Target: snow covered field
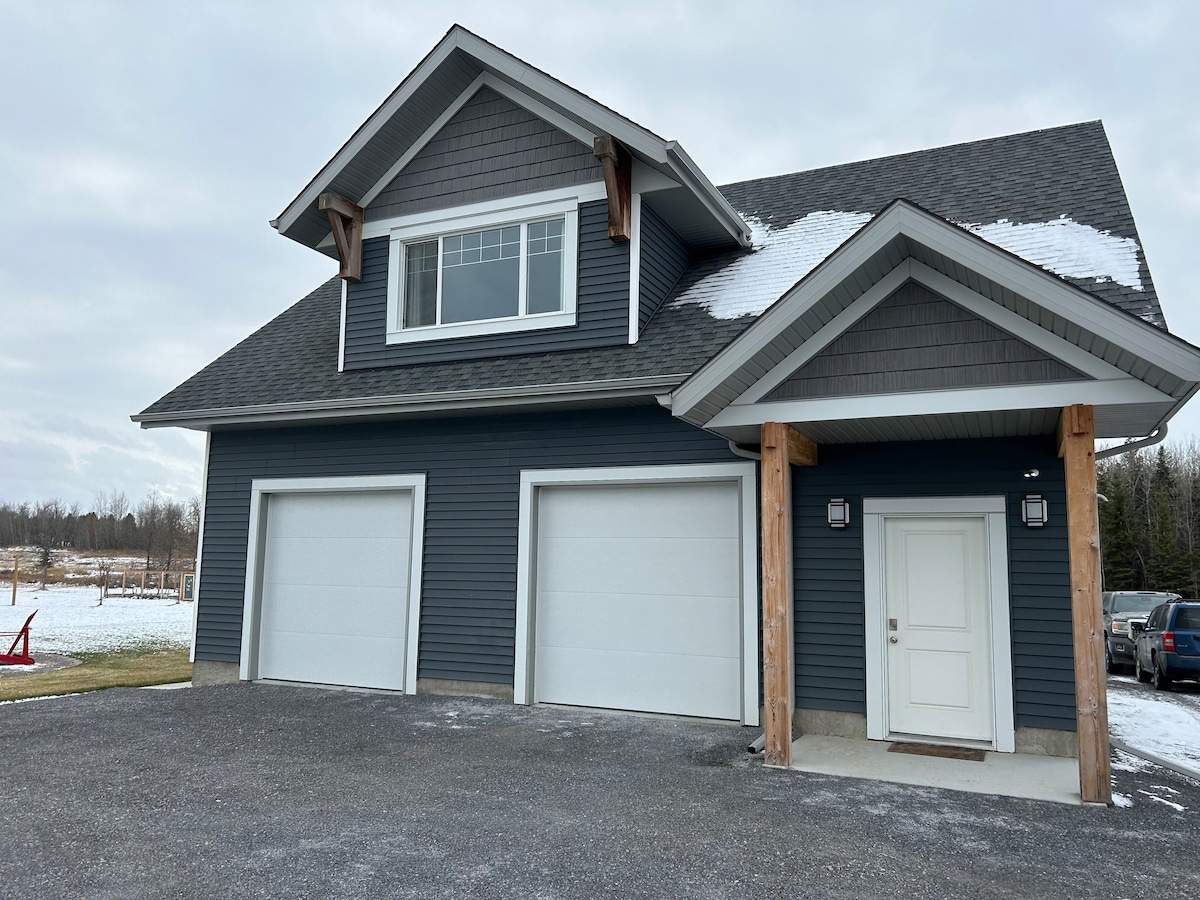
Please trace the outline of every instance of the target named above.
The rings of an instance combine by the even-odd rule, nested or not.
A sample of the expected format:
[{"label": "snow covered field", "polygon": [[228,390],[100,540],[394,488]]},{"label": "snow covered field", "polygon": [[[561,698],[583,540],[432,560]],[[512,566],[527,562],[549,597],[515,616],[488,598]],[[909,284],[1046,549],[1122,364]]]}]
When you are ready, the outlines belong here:
[{"label": "snow covered field", "polygon": [[31,629],[30,652],[36,658],[40,651],[68,655],[144,647],[185,647],[189,645],[192,626],[193,603],[177,603],[171,599],[145,599],[111,596],[98,606],[99,590],[91,586],[54,586],[42,591],[32,584],[18,586],[16,606],[11,606],[10,586],[4,585],[0,591],[0,631],[15,631],[21,627],[29,613],[37,610]]}]

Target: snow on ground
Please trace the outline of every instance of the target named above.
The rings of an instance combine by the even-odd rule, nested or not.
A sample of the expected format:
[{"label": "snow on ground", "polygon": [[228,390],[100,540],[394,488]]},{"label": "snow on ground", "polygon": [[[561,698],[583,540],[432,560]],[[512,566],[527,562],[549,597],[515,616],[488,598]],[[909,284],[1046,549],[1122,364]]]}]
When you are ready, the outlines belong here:
[{"label": "snow on ground", "polygon": [[[9,605],[10,595],[7,589],[0,591],[0,631],[17,631],[31,612],[38,610],[31,627],[30,652],[36,658],[40,651],[71,655],[79,653],[102,652],[145,646],[189,646],[192,626],[193,603],[177,603],[172,599],[157,599],[110,596],[98,607],[99,589],[92,586],[52,586],[45,590],[37,589],[35,585],[20,585],[18,589],[16,606]],[[5,639],[5,650],[10,639]]]},{"label": "snow on ground", "polygon": [[1108,695],[1108,710],[1110,734],[1131,747],[1150,753],[1200,773],[1200,695],[1193,694],[1153,692],[1138,685],[1134,690],[1110,684]]},{"label": "snow on ground", "polygon": [[[755,217],[746,217],[754,250],[691,286],[671,306],[698,305],[716,319],[732,319],[763,312],[842,244],[874,217],[870,212],[815,211],[783,227],[775,228]],[[1013,222],[1005,218],[991,223],[955,223],[987,241],[1059,276],[1118,283],[1141,292],[1139,244],[1131,238],[1122,238],[1064,217],[1044,222]]]}]

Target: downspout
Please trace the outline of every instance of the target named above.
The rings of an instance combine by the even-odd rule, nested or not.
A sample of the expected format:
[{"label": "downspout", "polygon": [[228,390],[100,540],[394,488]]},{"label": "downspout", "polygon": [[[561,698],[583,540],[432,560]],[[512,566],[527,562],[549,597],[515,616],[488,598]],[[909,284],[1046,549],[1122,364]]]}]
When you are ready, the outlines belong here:
[{"label": "downspout", "polygon": [[1166,438],[1168,431],[1168,424],[1163,424],[1149,436],[1128,442],[1122,445],[1095,452],[1094,457],[1096,461],[1121,455],[1131,451],[1158,444]]},{"label": "downspout", "polygon": [[756,461],[761,461],[761,452],[752,451],[743,447],[733,440],[728,440],[729,450],[736,456],[746,459]]}]

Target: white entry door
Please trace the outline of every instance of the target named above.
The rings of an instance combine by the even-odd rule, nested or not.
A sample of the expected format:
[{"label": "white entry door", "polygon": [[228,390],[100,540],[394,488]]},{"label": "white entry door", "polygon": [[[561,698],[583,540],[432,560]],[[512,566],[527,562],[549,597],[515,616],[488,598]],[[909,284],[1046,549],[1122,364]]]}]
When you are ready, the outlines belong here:
[{"label": "white entry door", "polygon": [[882,549],[887,719],[890,734],[993,743],[995,736],[988,519],[986,515],[937,517],[884,517]]}]

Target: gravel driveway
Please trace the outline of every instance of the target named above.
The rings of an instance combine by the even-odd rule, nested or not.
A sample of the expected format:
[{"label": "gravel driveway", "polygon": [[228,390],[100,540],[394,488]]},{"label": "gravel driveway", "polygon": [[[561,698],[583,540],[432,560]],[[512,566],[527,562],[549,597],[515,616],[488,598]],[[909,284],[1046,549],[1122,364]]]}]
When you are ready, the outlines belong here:
[{"label": "gravel driveway", "polygon": [[[1200,786],[1159,769],[1117,773],[1117,790],[1135,798],[1131,808],[1081,808],[764,769],[744,752],[751,731],[732,726],[424,696],[408,697],[265,685],[234,685],[175,691],[113,690],[83,696],[1,705],[0,884],[11,898],[113,897],[444,897],[515,898],[673,897],[1139,897],[1157,895],[1167,883],[1173,896],[1200,896],[1200,874],[1190,863],[1200,839]],[[1143,785],[1173,803],[1143,799]]]}]

